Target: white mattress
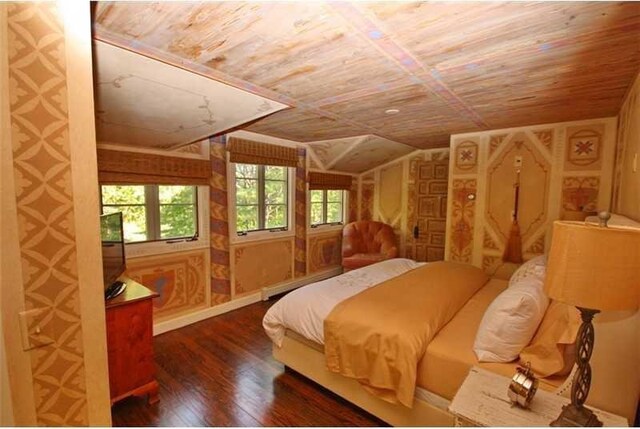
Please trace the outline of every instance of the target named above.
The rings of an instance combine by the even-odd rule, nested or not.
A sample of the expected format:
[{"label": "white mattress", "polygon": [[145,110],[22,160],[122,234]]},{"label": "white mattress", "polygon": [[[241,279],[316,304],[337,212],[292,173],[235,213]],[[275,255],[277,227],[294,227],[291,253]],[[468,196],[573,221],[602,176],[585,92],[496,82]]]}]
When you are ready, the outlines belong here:
[{"label": "white mattress", "polygon": [[337,304],[363,291],[425,264],[408,259],[396,258],[351,271],[341,275],[305,286],[291,292],[282,298],[269,309],[263,320],[263,326],[267,334],[277,346],[281,347],[287,328],[318,344],[324,344],[324,334],[323,327],[325,319]]}]

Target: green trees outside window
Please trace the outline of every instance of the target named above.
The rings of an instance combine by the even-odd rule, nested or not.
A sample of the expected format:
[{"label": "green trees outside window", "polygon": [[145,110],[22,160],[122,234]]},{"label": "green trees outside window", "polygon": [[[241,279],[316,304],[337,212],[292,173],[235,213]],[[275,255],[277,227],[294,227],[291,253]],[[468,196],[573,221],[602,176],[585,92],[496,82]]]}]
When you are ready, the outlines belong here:
[{"label": "green trees outside window", "polygon": [[237,163],[235,167],[236,205],[236,229],[239,234],[244,234],[251,231],[275,229],[286,229],[288,225],[288,174],[286,167],[245,164]]},{"label": "green trees outside window", "polygon": [[310,190],[310,221],[312,226],[315,226],[323,224],[338,223],[343,223],[344,203],[344,191],[340,190]]},{"label": "green trees outside window", "polygon": [[195,186],[167,185],[103,185],[101,188],[103,213],[122,212],[125,242],[138,242],[196,237],[198,232],[197,211],[197,191]]}]

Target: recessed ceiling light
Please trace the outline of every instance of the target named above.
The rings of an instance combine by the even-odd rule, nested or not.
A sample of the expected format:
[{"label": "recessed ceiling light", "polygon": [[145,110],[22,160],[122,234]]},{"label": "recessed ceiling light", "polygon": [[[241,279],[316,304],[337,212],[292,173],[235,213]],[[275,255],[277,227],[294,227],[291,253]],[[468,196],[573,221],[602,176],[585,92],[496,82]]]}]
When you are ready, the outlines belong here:
[{"label": "recessed ceiling light", "polygon": [[388,109],[384,111],[386,112],[384,113],[389,114],[395,114],[399,113],[399,109]]}]

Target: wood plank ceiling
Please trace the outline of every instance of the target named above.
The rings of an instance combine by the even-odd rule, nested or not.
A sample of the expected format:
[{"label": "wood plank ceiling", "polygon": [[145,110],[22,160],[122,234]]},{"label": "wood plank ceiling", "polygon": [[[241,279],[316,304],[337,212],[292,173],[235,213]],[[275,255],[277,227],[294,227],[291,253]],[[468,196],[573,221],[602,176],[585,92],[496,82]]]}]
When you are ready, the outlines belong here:
[{"label": "wood plank ceiling", "polygon": [[[246,130],[308,143],[370,134],[418,148],[447,147],[450,134],[488,129],[601,117],[616,115],[626,92],[640,66],[640,3],[589,2],[507,3],[301,2],[143,3],[98,2],[93,13],[96,39],[172,64],[293,107],[250,124]],[[386,109],[399,109],[396,115],[385,114]]]}]

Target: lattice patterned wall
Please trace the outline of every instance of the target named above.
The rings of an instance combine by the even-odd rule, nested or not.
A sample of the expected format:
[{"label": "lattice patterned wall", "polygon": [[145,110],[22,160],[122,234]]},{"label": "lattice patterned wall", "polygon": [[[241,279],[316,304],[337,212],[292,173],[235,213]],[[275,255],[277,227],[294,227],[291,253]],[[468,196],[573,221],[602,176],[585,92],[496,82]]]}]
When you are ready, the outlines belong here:
[{"label": "lattice patterned wall", "polygon": [[516,175],[515,158],[522,157],[519,218],[525,259],[544,253],[550,244],[550,226],[553,220],[574,217],[581,212],[610,209],[612,176],[616,130],[616,119],[608,118],[595,120],[525,127],[452,136],[451,140],[446,259],[471,263],[493,274],[503,266],[502,255],[511,225]]}]

